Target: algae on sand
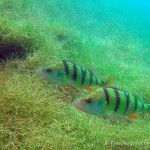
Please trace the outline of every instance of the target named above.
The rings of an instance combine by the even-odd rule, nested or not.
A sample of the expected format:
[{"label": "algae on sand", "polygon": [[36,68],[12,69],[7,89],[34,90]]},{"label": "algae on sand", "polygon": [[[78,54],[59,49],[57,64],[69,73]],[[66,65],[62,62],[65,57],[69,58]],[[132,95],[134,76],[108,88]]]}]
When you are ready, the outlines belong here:
[{"label": "algae on sand", "polygon": [[[13,5],[7,1],[3,0],[0,3],[1,10],[0,33],[0,50],[1,56],[5,55],[7,59],[4,66],[0,66],[0,142],[2,149],[98,149],[102,148],[107,149],[119,149],[117,148],[128,149],[149,148],[150,127],[149,116],[142,114],[138,121],[128,122],[120,122],[113,124],[106,120],[77,111],[71,104],[72,100],[79,94],[79,91],[70,91],[56,87],[39,78],[34,74],[34,70],[46,63],[55,62],[59,60],[64,59],[78,63],[86,67],[97,68],[100,77],[105,78],[111,76],[116,78],[115,86],[122,88],[134,94],[138,92],[143,96],[143,101],[148,102],[150,97],[149,86],[150,85],[148,59],[144,60],[148,51],[138,51],[149,45],[141,44],[138,35],[135,39],[130,33],[123,34],[128,31],[121,28],[122,34],[119,35],[117,30],[121,26],[112,26],[113,31],[103,38],[89,37],[82,33],[79,28],[72,27],[66,23],[58,22],[59,18],[56,18],[60,11],[56,9],[62,5],[62,1],[57,0],[57,6],[54,0],[53,5],[48,1],[50,6],[44,7],[40,7],[40,2],[33,1],[28,4],[28,1],[23,0],[18,2],[17,0],[12,1]],[[26,54],[26,59],[19,59],[17,58],[9,60],[9,56],[7,52],[13,52],[20,49],[22,54]],[[104,23],[101,27],[101,31],[103,28],[103,35],[111,27],[111,19],[104,29]],[[64,10],[66,14],[60,14],[63,21],[63,15],[68,14],[68,10],[72,9],[73,14],[75,7],[71,7]],[[51,8],[50,18],[46,12],[47,7]],[[115,9],[115,14],[121,11]],[[71,4],[65,2],[63,6]],[[90,28],[89,32],[93,32],[92,28]],[[11,59],[13,53],[9,53]],[[90,20],[87,24],[92,25]],[[82,9],[81,13],[85,12]],[[122,40],[122,35],[125,37]],[[115,34],[113,32],[116,28]],[[144,144],[139,144],[143,142]]]}]

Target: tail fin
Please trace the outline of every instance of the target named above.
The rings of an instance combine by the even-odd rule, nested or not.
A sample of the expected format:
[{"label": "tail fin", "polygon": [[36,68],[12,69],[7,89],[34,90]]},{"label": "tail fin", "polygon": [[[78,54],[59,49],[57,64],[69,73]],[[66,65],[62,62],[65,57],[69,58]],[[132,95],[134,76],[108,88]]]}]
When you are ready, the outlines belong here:
[{"label": "tail fin", "polygon": [[144,104],[144,110],[148,112],[149,114],[150,112],[150,104]]},{"label": "tail fin", "polygon": [[147,104],[147,109],[150,114],[150,104]]}]

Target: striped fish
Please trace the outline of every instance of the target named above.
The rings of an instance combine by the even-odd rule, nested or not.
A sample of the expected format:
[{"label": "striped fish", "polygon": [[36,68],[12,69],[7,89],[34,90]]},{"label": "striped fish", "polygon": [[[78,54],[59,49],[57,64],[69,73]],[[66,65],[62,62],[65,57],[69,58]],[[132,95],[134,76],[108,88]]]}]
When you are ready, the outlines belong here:
[{"label": "striped fish", "polygon": [[102,81],[104,80],[99,79],[91,72],[85,68],[74,63],[64,60],[55,64],[50,65],[46,67],[45,68],[38,71],[38,74],[47,80],[54,83],[55,84],[63,86],[75,86],[81,88],[86,88],[90,90],[91,89],[87,87],[96,86],[102,86],[106,85],[106,82]]},{"label": "striped fish", "polygon": [[123,118],[123,116],[130,116],[130,118],[136,119],[137,117],[135,114],[138,112],[143,112],[141,111],[150,112],[150,104],[148,104],[144,103],[131,94],[127,93],[129,92],[124,91],[114,88],[108,88],[102,87],[104,88],[99,88],[85,95],[83,95],[77,99],[73,102],[73,105],[80,110],[88,113],[94,115],[113,120],[117,120]]}]

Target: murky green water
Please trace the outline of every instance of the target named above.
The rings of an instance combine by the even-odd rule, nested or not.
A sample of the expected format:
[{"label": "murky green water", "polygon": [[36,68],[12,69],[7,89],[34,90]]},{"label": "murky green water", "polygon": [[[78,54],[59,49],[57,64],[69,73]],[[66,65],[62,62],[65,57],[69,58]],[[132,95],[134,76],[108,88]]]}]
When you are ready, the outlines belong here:
[{"label": "murky green water", "polygon": [[[35,75],[35,70],[40,68],[45,65],[48,66],[61,60],[72,62],[87,68],[99,78],[104,80],[110,77],[116,79],[112,85],[129,92],[146,103],[150,103],[150,0],[31,0],[1,0],[0,3],[0,115],[0,148],[5,149],[94,149],[98,150],[103,149],[134,149],[143,148],[148,149],[150,144],[149,138],[150,136],[150,125],[148,113],[143,113],[139,114],[138,119],[133,121],[129,120],[122,122],[113,123],[100,117],[93,116],[77,110],[72,104],[72,101],[78,97],[80,93],[84,92],[83,88],[79,90],[61,88],[49,83]],[[16,56],[10,60],[11,56]],[[25,52],[25,56],[22,60],[22,58]],[[19,53],[22,55],[18,58]]]}]

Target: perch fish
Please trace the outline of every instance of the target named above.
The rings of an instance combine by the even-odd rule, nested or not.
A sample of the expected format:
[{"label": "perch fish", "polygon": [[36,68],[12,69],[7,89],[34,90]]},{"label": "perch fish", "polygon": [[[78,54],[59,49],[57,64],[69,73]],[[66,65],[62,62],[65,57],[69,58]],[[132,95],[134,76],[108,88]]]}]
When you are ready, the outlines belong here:
[{"label": "perch fish", "polygon": [[128,92],[115,88],[111,88],[103,87],[104,88],[99,88],[89,93],[89,91],[86,95],[82,95],[73,102],[73,105],[78,109],[87,113],[105,118],[116,121],[116,120],[124,118],[122,117],[124,116],[128,116],[133,119],[137,119],[137,115],[136,113],[145,111],[146,112],[150,112],[150,104],[143,103],[142,101],[138,99],[133,95],[128,93]]},{"label": "perch fish", "polygon": [[100,79],[97,78],[92,72],[85,68],[74,63],[66,61],[67,60],[63,60],[59,62],[48,66],[42,69],[37,72],[41,77],[57,85],[64,86],[72,87],[73,86],[80,88],[85,88],[90,91],[91,89],[92,91],[92,86],[103,86],[107,84],[112,80],[114,79],[109,78],[108,80],[104,81]]}]

